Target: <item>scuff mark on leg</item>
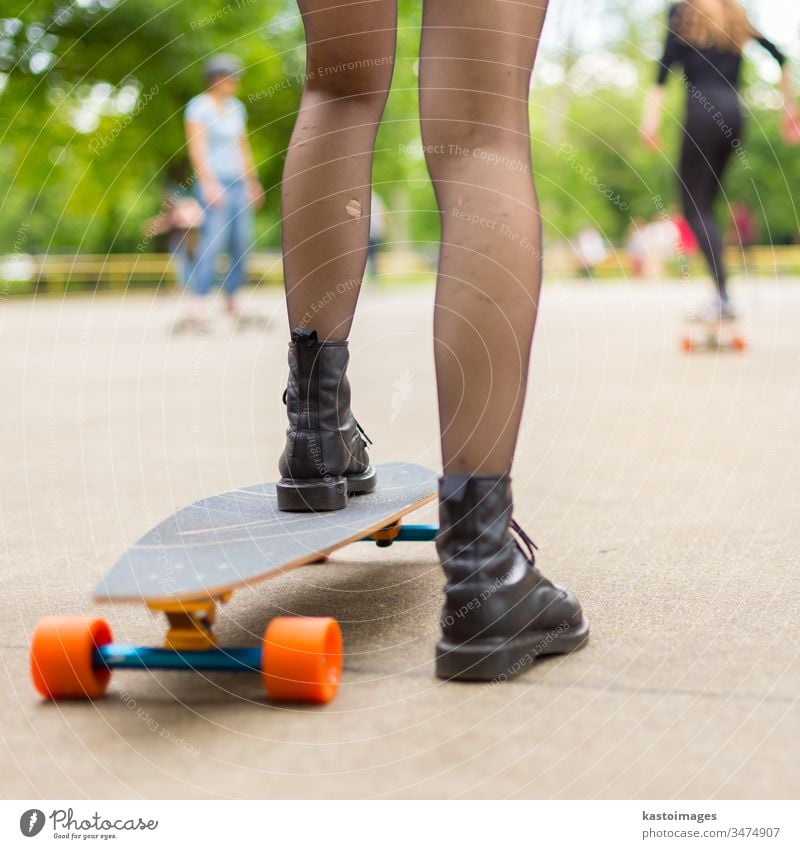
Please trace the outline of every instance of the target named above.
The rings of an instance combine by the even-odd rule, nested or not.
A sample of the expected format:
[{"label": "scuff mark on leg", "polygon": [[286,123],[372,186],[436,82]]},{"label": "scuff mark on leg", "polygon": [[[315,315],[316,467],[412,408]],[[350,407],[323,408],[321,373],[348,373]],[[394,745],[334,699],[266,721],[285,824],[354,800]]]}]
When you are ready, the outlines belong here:
[{"label": "scuff mark on leg", "polygon": [[345,209],[348,215],[353,218],[360,218],[362,214],[362,205],[357,199],[352,199],[346,203]]}]

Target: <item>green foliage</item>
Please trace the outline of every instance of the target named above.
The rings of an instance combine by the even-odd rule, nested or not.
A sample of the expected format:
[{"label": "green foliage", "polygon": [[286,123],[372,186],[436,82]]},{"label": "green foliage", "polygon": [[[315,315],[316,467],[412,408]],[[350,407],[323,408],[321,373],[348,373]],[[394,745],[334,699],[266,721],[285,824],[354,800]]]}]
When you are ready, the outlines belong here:
[{"label": "green foliage", "polygon": [[375,190],[391,210],[389,238],[396,243],[410,242],[419,250],[434,250],[439,234],[438,214],[421,147],[419,124],[418,67],[421,15],[421,4],[413,0],[400,0],[398,14],[397,54],[393,76],[392,88],[377,141],[373,173]]},{"label": "green foliage", "polygon": [[[14,250],[21,222],[26,222],[27,250],[132,250],[141,242],[147,219],[157,213],[168,178],[187,174],[182,112],[188,100],[202,89],[202,62],[213,52],[235,52],[247,67],[242,96],[248,108],[252,142],[261,178],[269,192],[267,209],[258,225],[266,241],[277,242],[277,196],[283,156],[298,102],[300,86],[284,84],[302,68],[302,30],[295,4],[289,0],[232,0],[227,6],[205,0],[165,4],[159,0],[126,0],[122,2],[83,0],[84,9],[71,5],[72,15],[59,17],[56,5],[49,3],[19,4],[24,27],[0,44],[0,67],[9,73],[0,100],[0,122],[6,129],[0,140],[0,163],[11,182],[0,219],[0,251]],[[52,65],[40,74],[32,70],[32,50],[36,45],[30,29],[37,24],[51,36]],[[138,101],[132,111],[125,98],[138,92]]]},{"label": "green foliage", "polygon": [[[147,221],[158,212],[167,182],[187,176],[182,117],[186,102],[202,88],[202,65],[207,56],[220,50],[239,54],[247,66],[241,95],[248,109],[251,138],[268,201],[258,220],[259,245],[279,244],[279,187],[284,155],[301,94],[304,59],[302,28],[294,0],[195,0],[191,3],[155,0],[81,0],[77,3],[7,0],[0,24],[0,171],[6,177],[0,216],[0,251],[131,251],[141,244]],[[678,79],[671,82],[664,153],[652,154],[641,145],[637,130],[644,92],[652,77],[652,60],[642,50],[656,51],[662,24],[628,4],[608,0],[610,73],[594,70],[601,57],[582,47],[567,51],[546,42],[542,60],[561,71],[563,82],[542,81],[532,91],[533,154],[548,239],[570,238],[589,222],[614,241],[622,239],[633,217],[651,218],[677,199],[674,169],[684,93]],[[390,238],[430,248],[438,236],[438,216],[419,145],[417,78],[420,8],[418,0],[399,0],[398,53],[393,88],[379,135],[374,173],[376,189],[393,211]],[[727,197],[747,199],[762,217],[762,232],[780,241],[795,237],[798,227],[792,188],[800,183],[800,157],[780,143],[777,112],[753,106],[743,152],[731,166]],[[749,103],[764,103],[763,88],[750,72]],[[576,41],[558,25],[553,30],[569,46]]]},{"label": "green foliage", "polygon": [[[652,78],[652,63],[640,55],[632,57],[641,84],[625,89],[606,87],[565,96],[563,86],[534,89],[531,107],[534,161],[547,238],[569,238],[589,223],[611,240],[620,244],[633,219],[650,220],[680,206],[677,169],[686,92],[677,73],[669,83],[665,113],[662,150],[656,153],[644,147],[637,132],[646,89]],[[757,81],[749,68],[744,93],[745,131],[739,152],[731,160],[718,210],[719,219],[724,222],[734,201],[746,200],[759,218],[762,239],[779,243],[795,241],[800,228],[793,190],[800,182],[800,157],[796,148],[789,148],[782,142],[779,125],[780,111],[756,106],[767,86]],[[558,126],[557,133],[547,132],[554,121]],[[607,190],[605,197],[594,181]]]}]

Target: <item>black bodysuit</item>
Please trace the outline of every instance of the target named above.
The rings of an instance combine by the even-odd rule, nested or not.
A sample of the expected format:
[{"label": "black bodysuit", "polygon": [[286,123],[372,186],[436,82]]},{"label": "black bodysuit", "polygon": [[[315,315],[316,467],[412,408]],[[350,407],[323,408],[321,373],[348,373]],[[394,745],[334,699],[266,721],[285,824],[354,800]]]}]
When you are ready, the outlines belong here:
[{"label": "black bodysuit", "polygon": [[[721,186],[722,177],[731,155],[741,144],[742,116],[738,93],[742,60],[742,54],[713,47],[701,48],[691,45],[679,34],[683,3],[677,3],[670,9],[667,38],[657,77],[658,84],[663,86],[672,65],[682,65],[684,84],[688,93],[679,171],[684,214],[697,238],[722,297],[726,298],[726,276],[722,255],[722,239],[713,215],[713,205]],[[763,36],[756,36],[756,40],[783,66],[785,58],[775,45]]]}]

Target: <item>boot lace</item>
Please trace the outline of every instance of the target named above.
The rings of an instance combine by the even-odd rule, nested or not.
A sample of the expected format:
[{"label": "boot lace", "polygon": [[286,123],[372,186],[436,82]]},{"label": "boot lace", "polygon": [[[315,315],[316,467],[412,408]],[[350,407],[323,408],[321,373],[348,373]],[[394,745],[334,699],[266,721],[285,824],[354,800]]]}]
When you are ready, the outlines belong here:
[{"label": "boot lace", "polygon": [[530,564],[531,566],[535,566],[535,553],[538,549],[535,543],[522,528],[516,520],[512,519],[510,523],[510,529],[517,547]]},{"label": "boot lace", "polygon": [[354,417],[354,420],[358,433],[365,442],[367,444],[371,446],[373,445],[372,440],[368,436],[358,421]]}]

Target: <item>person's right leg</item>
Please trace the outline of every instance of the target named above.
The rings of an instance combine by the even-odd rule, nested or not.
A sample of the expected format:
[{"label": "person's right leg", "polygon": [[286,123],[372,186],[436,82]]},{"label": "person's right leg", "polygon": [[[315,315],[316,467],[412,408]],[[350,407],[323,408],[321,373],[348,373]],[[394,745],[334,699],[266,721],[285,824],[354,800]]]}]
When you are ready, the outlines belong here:
[{"label": "person's right leg", "polygon": [[238,321],[239,309],[237,301],[237,293],[246,281],[248,255],[252,242],[252,213],[247,193],[247,189],[243,182],[238,182],[231,187],[231,204],[229,209],[230,219],[228,252],[230,257],[230,266],[221,286],[226,299],[226,309],[229,315]]},{"label": "person's right leg", "polygon": [[684,215],[696,237],[715,284],[721,303],[728,302],[727,275],[723,255],[723,241],[714,214],[714,204],[721,188],[721,182],[731,149],[710,115],[702,115],[689,123],[684,133],[679,164],[679,176],[682,204]]},{"label": "person's right leg", "polygon": [[219,205],[204,204],[203,224],[193,263],[187,279],[186,293],[189,297],[189,321],[200,327],[205,327],[208,321],[208,310],[209,294],[216,278],[216,258],[227,248],[230,221],[226,201]]},{"label": "person's right leg", "polygon": [[541,280],[541,231],[531,167],[528,103],[530,77],[548,0],[490,3],[485,0],[425,0],[420,69],[421,118],[423,143],[441,214],[442,238],[436,298],[434,335],[444,475],[440,483],[440,527],[436,545],[447,579],[441,641],[437,646],[437,673],[441,678],[470,680],[512,677],[539,655],[572,651],[585,643],[589,628],[576,597],[547,580],[535,566],[532,542],[512,519],[510,472],[522,411]]},{"label": "person's right leg", "polygon": [[349,361],[348,338],[367,258],[372,162],[375,139],[390,85],[394,59],[396,20],[396,0],[299,0],[307,41],[307,75],[301,106],[286,159],[282,189],[283,250],[287,305],[292,338],[289,350],[289,379],[286,396],[289,425],[285,450],[279,462],[278,508],[301,511],[341,509],[346,505],[348,494],[368,492],[376,486],[376,475],[367,455],[367,440],[350,410],[350,388],[346,373]]},{"label": "person's right leg", "polygon": [[528,95],[531,72],[546,9],[546,0],[526,0],[510,3],[487,3],[480,0],[425,0],[420,67],[420,83],[422,139],[441,214],[442,238],[435,307],[435,348],[444,473],[501,474],[510,471],[526,389],[529,358],[541,284],[541,226],[532,173],[528,113]]}]

